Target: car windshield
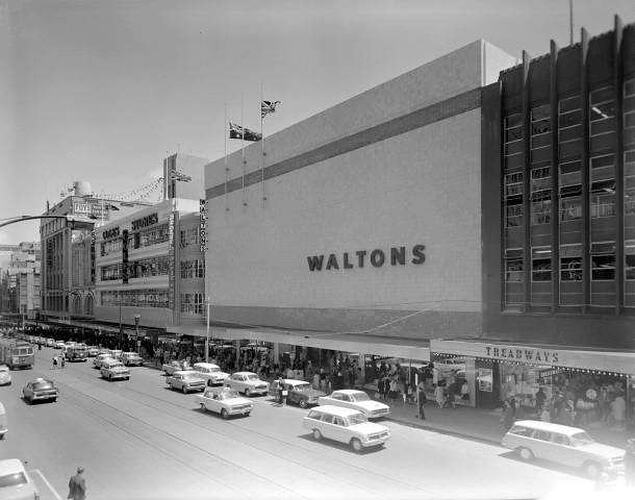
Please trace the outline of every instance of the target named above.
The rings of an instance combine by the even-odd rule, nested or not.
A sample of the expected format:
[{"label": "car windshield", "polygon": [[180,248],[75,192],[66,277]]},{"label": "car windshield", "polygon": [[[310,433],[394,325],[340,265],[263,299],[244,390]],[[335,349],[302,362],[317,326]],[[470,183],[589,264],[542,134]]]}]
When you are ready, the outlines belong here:
[{"label": "car windshield", "polygon": [[370,400],[369,395],[363,392],[356,392],[358,393],[351,394],[351,399],[352,397],[353,402],[359,402],[366,401]]},{"label": "car windshield", "polygon": [[208,367],[208,370],[210,373],[219,372],[221,371],[219,367]]},{"label": "car windshield", "polygon": [[0,476],[0,488],[6,487],[17,486],[27,484],[27,480],[25,475],[21,472],[16,472],[8,475]]},{"label": "car windshield", "polygon": [[185,373],[184,375],[183,373],[183,378],[186,379],[197,379],[199,378],[197,374],[195,373]]},{"label": "car windshield", "polygon": [[229,399],[236,398],[240,397],[236,390],[224,390],[226,391],[221,391],[218,396],[218,399],[224,400]]},{"label": "car windshield", "polygon": [[306,391],[311,389],[311,384],[307,383],[301,383],[303,384],[298,384],[293,386],[293,390],[298,391]]},{"label": "car windshield", "polygon": [[585,432],[580,432],[570,436],[570,441],[572,446],[577,447],[595,443],[594,440]]},{"label": "car windshield", "polygon": [[253,374],[248,374],[247,376],[247,380],[254,381],[258,381],[259,379],[257,375]]},{"label": "car windshield", "polygon": [[111,368],[121,367],[124,365],[120,362],[112,362],[107,365]]},{"label": "car windshield", "polygon": [[361,413],[350,415],[348,419],[351,425],[361,424],[367,422],[367,418]]},{"label": "car windshield", "polygon": [[35,382],[33,385],[33,389],[36,390],[42,390],[51,389],[53,388],[53,384],[47,381],[43,381],[39,382]]}]

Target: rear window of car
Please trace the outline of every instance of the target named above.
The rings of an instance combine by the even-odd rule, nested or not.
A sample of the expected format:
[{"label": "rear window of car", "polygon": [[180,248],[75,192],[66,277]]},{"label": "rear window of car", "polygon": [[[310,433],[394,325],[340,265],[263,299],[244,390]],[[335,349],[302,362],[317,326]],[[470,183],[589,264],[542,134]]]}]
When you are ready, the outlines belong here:
[{"label": "rear window of car", "polygon": [[322,413],[317,411],[310,411],[308,415],[307,416],[308,418],[316,420],[321,420],[322,416]]},{"label": "rear window of car", "polygon": [[53,384],[49,382],[37,382],[33,384],[33,389],[38,390],[47,389],[51,389],[53,388]]},{"label": "rear window of car", "polygon": [[532,434],[533,430],[529,428],[521,426],[513,426],[509,431],[510,434],[529,437]]},{"label": "rear window of car", "polygon": [[6,487],[17,486],[28,483],[26,477],[23,472],[19,472],[11,474],[0,476],[0,488]]}]

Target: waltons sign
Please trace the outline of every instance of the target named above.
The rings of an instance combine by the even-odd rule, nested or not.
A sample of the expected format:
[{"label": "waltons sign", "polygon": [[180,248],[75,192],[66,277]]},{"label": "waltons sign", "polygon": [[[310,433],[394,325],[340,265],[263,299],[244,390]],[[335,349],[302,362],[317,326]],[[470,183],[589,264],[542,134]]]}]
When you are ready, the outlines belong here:
[{"label": "waltons sign", "polygon": [[388,252],[381,249],[367,250],[360,250],[353,252],[345,252],[341,254],[331,253],[327,255],[319,255],[307,256],[308,267],[310,271],[334,270],[360,268],[364,268],[367,264],[375,268],[379,268],[385,265],[397,266],[398,265],[404,266],[408,263],[419,265],[425,263],[424,245],[416,244],[407,252],[405,246],[391,247]]}]

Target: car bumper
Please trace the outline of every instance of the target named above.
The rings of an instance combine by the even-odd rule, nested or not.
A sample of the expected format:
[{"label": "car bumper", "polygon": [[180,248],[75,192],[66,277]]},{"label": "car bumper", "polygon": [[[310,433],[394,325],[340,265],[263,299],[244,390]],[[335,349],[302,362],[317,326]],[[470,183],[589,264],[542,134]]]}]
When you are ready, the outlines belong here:
[{"label": "car bumper", "polygon": [[227,409],[228,414],[231,415],[247,415],[253,410],[253,406],[249,406],[251,407],[239,408],[231,408]]},{"label": "car bumper", "polygon": [[12,383],[11,379],[0,379],[0,385],[8,385]]},{"label": "car bumper", "polygon": [[114,380],[128,379],[130,376],[130,374],[128,373],[126,374],[120,373],[116,374],[112,374],[106,376]]},{"label": "car bumper", "polygon": [[201,385],[191,386],[189,385],[185,386],[185,389],[189,392],[199,391],[203,391],[205,389],[205,385],[203,384]]},{"label": "car bumper", "polygon": [[254,388],[248,387],[250,388],[247,388],[251,394],[257,394],[264,395],[268,394],[269,390],[268,388]]},{"label": "car bumper", "polygon": [[55,399],[59,396],[57,394],[53,394],[41,395],[34,394],[31,399],[31,400],[36,401],[38,401]]},{"label": "car bumper", "polygon": [[380,446],[384,445],[388,440],[390,436],[387,436],[382,438],[365,441],[362,441],[362,446],[365,448]]}]

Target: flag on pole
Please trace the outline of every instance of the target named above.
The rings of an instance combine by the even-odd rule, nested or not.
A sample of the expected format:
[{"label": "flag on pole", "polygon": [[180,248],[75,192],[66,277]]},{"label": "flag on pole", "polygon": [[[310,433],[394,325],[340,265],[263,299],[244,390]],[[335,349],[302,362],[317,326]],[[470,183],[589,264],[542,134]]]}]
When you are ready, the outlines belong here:
[{"label": "flag on pole", "polygon": [[229,122],[229,139],[240,139],[246,141],[256,142],[262,140],[262,135],[259,133],[231,122]]},{"label": "flag on pole", "polygon": [[276,112],[276,106],[282,101],[276,101],[262,100],[261,103],[261,118],[263,118],[269,114],[272,114]]},{"label": "flag on pole", "polygon": [[175,181],[190,182],[192,179],[192,177],[185,174],[176,170],[171,170],[169,175],[170,179],[170,180]]}]

